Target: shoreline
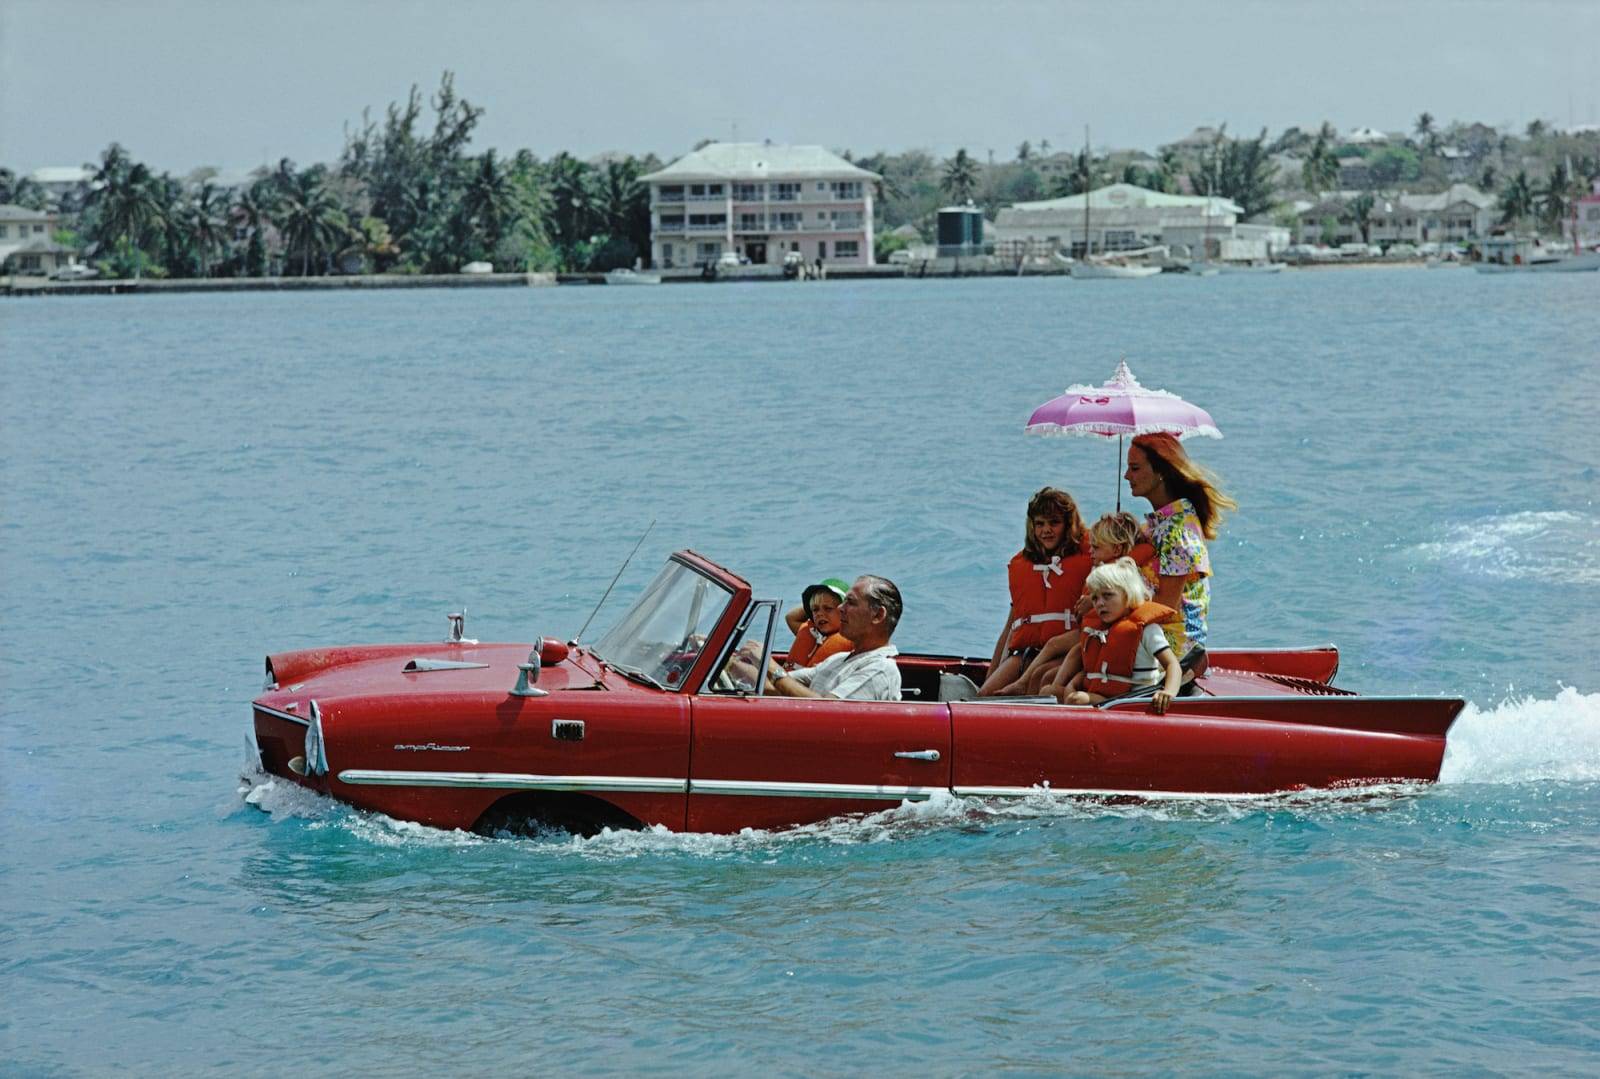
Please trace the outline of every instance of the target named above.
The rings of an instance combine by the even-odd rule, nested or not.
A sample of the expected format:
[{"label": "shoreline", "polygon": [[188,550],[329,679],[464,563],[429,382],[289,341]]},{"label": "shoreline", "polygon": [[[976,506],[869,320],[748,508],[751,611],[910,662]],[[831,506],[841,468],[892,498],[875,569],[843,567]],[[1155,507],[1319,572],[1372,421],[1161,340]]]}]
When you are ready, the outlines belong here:
[{"label": "shoreline", "polygon": [[[115,279],[65,282],[33,277],[0,278],[0,296],[23,298],[65,296],[224,293],[255,291],[307,291],[360,289],[544,287],[606,285],[605,273],[516,273],[411,275],[407,274],[341,275],[310,277],[163,279]],[[1000,266],[976,260],[942,259],[921,263],[831,267],[822,280],[908,280],[977,277],[1070,277],[1065,266]],[[794,282],[773,265],[723,269],[709,279],[699,269],[661,270],[662,284],[724,284]],[[1283,262],[1286,270],[1424,269],[1422,260],[1362,259],[1358,260]]]}]

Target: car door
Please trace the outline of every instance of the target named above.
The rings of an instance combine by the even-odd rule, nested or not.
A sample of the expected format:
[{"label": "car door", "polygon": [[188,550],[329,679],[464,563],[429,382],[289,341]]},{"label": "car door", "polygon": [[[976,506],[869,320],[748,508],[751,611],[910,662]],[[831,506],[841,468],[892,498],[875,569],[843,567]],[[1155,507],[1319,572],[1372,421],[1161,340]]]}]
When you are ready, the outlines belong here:
[{"label": "car door", "polygon": [[966,701],[951,703],[953,752],[952,787],[957,795],[984,797],[1022,796],[1044,786],[1059,791],[1095,791],[1104,789],[1105,779],[1101,733],[1102,713],[1094,708],[1035,703]]},{"label": "car door", "polygon": [[812,822],[843,814],[873,812],[950,788],[950,710],[943,704],[719,695],[707,693],[692,698],[688,830],[726,832],[746,828],[779,828]]}]

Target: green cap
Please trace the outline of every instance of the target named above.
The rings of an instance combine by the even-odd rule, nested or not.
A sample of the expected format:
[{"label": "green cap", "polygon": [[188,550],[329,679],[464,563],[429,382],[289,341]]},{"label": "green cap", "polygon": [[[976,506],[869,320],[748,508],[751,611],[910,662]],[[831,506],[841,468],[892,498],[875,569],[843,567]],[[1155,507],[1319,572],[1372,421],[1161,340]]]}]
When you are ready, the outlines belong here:
[{"label": "green cap", "polygon": [[819,591],[828,591],[833,593],[842,601],[845,597],[849,589],[849,585],[839,578],[828,578],[816,584],[810,585],[802,591],[802,605],[805,612],[809,617],[811,600]]}]

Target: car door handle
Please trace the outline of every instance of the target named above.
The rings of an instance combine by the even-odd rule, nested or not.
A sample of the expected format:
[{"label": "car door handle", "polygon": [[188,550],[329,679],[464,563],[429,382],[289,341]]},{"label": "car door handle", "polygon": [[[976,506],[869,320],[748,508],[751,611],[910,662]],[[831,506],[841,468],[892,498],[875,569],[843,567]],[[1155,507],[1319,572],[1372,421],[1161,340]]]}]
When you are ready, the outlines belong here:
[{"label": "car door handle", "polygon": [[893,754],[897,758],[919,760],[932,762],[940,760],[941,756],[939,750],[929,749],[916,751],[898,751]]}]

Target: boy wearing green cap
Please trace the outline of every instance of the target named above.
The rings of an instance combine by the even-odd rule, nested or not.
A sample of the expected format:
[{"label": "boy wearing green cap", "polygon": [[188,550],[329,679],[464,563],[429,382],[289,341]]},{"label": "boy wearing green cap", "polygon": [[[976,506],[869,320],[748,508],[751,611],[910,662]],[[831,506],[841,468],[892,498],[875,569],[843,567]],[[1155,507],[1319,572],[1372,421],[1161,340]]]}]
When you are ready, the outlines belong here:
[{"label": "boy wearing green cap", "polygon": [[791,609],[786,615],[786,622],[796,636],[788,651],[786,666],[791,669],[818,665],[829,656],[852,650],[853,644],[841,634],[839,608],[850,586],[838,578],[829,578],[803,589],[801,606]]}]

